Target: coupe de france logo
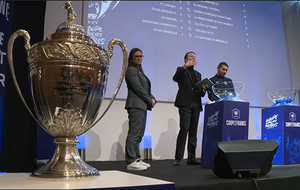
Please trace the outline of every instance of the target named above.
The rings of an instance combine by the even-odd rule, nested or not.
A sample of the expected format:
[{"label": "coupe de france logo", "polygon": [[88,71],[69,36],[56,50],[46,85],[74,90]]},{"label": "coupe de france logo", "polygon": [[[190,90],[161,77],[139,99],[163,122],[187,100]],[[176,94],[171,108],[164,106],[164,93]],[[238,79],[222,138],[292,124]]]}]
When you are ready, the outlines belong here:
[{"label": "coupe de france logo", "polygon": [[88,19],[93,20],[97,20],[104,17],[106,12],[111,8],[112,11],[117,5],[118,5],[120,1],[90,1],[89,4],[88,9],[89,7]]},{"label": "coupe de france logo", "polygon": [[241,118],[240,117],[240,110],[239,110],[236,108],[235,107],[232,111],[232,118],[237,119]]},{"label": "coupe de france logo", "polygon": [[290,112],[289,115],[290,122],[291,121],[296,121],[296,114],[294,112]]}]

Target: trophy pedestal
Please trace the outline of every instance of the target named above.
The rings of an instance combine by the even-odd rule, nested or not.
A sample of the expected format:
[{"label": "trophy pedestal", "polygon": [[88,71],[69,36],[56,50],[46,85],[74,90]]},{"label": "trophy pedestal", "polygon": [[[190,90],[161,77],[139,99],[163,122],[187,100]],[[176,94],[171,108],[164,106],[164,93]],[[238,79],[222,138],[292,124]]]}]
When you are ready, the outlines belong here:
[{"label": "trophy pedestal", "polygon": [[31,177],[48,178],[71,178],[92,177],[100,175],[99,171],[87,164],[81,157],[78,151],[77,146],[78,141],[75,137],[71,138],[61,137],[57,137],[54,141],[56,144],[56,148],[53,156],[50,161],[40,168],[31,173]]},{"label": "trophy pedestal", "polygon": [[300,164],[300,106],[279,106],[277,107],[267,108],[262,110],[261,140],[276,140],[279,145],[276,153],[273,159],[273,164],[281,165],[290,164]]},{"label": "trophy pedestal", "polygon": [[217,143],[222,141],[241,140],[248,140],[248,131],[249,109],[249,102],[227,101],[221,101],[215,103],[206,105],[205,108],[204,122],[203,133],[202,152],[201,159],[201,167],[208,168],[213,168],[213,164]]}]

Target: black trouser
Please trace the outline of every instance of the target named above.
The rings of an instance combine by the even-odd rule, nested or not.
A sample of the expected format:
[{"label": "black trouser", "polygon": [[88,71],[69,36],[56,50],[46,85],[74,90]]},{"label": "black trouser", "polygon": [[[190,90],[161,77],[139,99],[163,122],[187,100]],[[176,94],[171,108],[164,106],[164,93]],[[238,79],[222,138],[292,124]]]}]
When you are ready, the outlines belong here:
[{"label": "black trouser", "polygon": [[127,110],[128,114],[129,124],[128,134],[126,140],[126,150],[125,157],[127,164],[134,163],[137,159],[141,158],[139,149],[139,145],[141,141],[144,134],[146,122],[147,114],[147,110],[144,110],[135,108],[131,108]]},{"label": "black trouser", "polygon": [[175,155],[175,159],[179,160],[183,159],[184,154],[187,135],[188,135],[188,147],[187,145],[188,151],[188,159],[194,159],[196,156],[197,135],[198,124],[201,106],[199,103],[193,103],[191,106],[187,107],[179,107],[180,125],[180,130],[177,137],[176,150]]}]

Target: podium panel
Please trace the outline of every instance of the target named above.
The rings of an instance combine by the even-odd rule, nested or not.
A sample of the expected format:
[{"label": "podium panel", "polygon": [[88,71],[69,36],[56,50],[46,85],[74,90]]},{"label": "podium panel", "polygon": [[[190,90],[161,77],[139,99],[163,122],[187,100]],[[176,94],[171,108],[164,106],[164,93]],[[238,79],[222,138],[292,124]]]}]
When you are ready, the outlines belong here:
[{"label": "podium panel", "polygon": [[275,140],[279,145],[277,152],[274,157],[273,164],[281,165],[290,164],[300,164],[300,106],[279,106],[277,107],[267,108],[262,110],[262,116],[261,139],[266,140]]},{"label": "podium panel", "polygon": [[217,143],[222,141],[241,140],[248,140],[249,106],[249,102],[226,101],[222,101],[211,104],[205,106],[203,134],[202,150],[201,161],[201,167],[208,168],[212,168],[216,149]]}]

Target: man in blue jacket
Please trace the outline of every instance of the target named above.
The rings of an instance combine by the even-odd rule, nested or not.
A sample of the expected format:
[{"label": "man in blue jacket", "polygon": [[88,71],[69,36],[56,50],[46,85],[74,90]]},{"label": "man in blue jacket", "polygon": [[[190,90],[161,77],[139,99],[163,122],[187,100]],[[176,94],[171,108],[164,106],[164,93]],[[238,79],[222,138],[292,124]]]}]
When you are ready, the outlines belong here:
[{"label": "man in blue jacket", "polygon": [[[225,77],[225,76],[227,73],[229,67],[227,63],[225,62],[220,62],[217,68],[217,74],[211,78],[209,79],[215,84],[217,84],[223,82],[230,82],[232,85],[232,80],[229,78]],[[219,99],[220,98],[216,96],[212,90],[212,88],[211,87],[208,91],[208,98],[213,102]]]}]

